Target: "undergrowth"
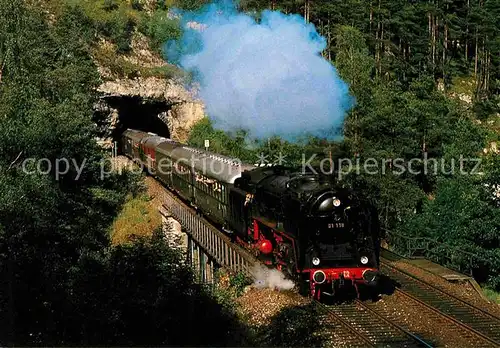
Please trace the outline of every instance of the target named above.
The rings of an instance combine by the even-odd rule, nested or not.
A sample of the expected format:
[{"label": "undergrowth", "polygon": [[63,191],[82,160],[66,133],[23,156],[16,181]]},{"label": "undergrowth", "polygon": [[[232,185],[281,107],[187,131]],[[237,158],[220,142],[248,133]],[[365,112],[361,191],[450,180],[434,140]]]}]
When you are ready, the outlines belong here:
[{"label": "undergrowth", "polygon": [[500,304],[500,292],[494,290],[488,287],[486,287],[482,289],[486,297],[492,302],[498,304]]},{"label": "undergrowth", "polygon": [[[182,70],[172,65],[149,67],[140,66],[125,59],[132,51],[132,41],[137,32],[144,34],[149,40],[150,48],[145,46],[161,56],[164,44],[173,39],[178,39],[181,34],[179,19],[171,18],[168,14],[168,7],[176,5],[174,1],[167,1],[153,11],[146,11],[141,1],[97,0],[47,0],[46,7],[51,14],[58,18],[69,9],[78,17],[75,21],[79,27],[81,37],[90,38],[94,58],[104,67],[109,68],[112,74],[121,78],[149,77],[176,78],[186,77]],[[108,46],[98,45],[98,39],[104,39],[112,44]]]},{"label": "undergrowth", "polygon": [[112,244],[115,245],[127,243],[131,241],[133,237],[150,237],[155,229],[161,226],[161,217],[156,205],[146,193],[143,193],[135,197],[130,195],[122,210],[113,223],[111,234]]},{"label": "undergrowth", "polygon": [[155,67],[148,67],[140,66],[131,62],[121,55],[111,46],[98,46],[92,51],[95,58],[102,66],[107,67],[114,76],[122,78],[127,78],[132,79],[138,77],[160,77],[168,79],[173,78],[184,78],[186,75],[184,71],[173,65],[167,65]]}]

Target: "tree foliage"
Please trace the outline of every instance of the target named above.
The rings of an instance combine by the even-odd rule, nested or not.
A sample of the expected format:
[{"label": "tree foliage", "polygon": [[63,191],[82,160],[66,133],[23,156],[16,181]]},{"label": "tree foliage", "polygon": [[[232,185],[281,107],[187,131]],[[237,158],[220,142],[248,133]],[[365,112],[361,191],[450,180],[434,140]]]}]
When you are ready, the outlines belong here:
[{"label": "tree foliage", "polygon": [[138,29],[150,38],[153,48],[160,51],[169,40],[179,39],[181,34],[180,24],[178,19],[172,19],[168,18],[168,12],[159,10],[148,16],[143,16]]},{"label": "tree foliage", "polygon": [[[443,244],[436,244],[428,251],[428,256],[443,264],[458,268],[466,272],[471,272],[480,282],[487,282],[492,286],[498,289],[500,285],[500,240],[498,232],[500,228],[500,219],[498,199],[494,201],[491,191],[467,177],[440,179],[434,200],[426,200],[421,214],[412,216],[400,227],[400,231],[412,236],[427,237]],[[399,245],[400,248],[405,246]]]},{"label": "tree foliage", "polygon": [[[189,267],[183,264],[180,255],[170,249],[158,234],[154,238],[115,248],[110,248],[109,227],[129,193],[138,190],[138,178],[130,172],[110,174],[106,155],[96,142],[97,130],[93,122],[92,106],[96,101],[95,89],[100,81],[98,71],[90,56],[90,49],[96,37],[92,34],[93,23],[80,7],[68,6],[62,8],[55,21],[49,23],[39,8],[28,5],[22,0],[0,0],[0,279],[0,340],[6,345],[24,346],[117,345],[238,345],[228,333],[238,329],[238,322],[231,311],[221,309],[209,292],[195,284]],[[199,335],[184,335],[184,329],[189,326],[207,330]],[[56,170],[62,159],[69,161],[69,167],[59,167],[65,174]]]},{"label": "tree foliage", "polygon": [[[202,146],[203,139],[217,139],[215,149],[236,156],[249,157],[262,153],[272,155],[281,151],[295,165],[303,163],[301,154],[307,158],[316,153],[319,159],[331,156],[338,168],[337,158],[349,159],[353,165],[350,169],[345,161],[342,169],[350,173],[345,178],[349,184],[369,195],[377,204],[382,224],[385,230],[406,234],[408,238],[423,236],[438,241],[453,240],[452,247],[472,246],[471,251],[478,255],[491,255],[480,263],[466,265],[458,259],[446,260],[447,264],[468,272],[488,269],[480,280],[488,280],[498,288],[498,281],[494,276],[498,266],[493,260],[494,241],[500,240],[500,230],[495,215],[500,215],[500,207],[488,198],[498,183],[498,170],[491,164],[499,161],[484,158],[483,151],[488,141],[499,140],[486,126],[498,110],[499,48],[497,41],[499,26],[494,19],[500,8],[495,1],[452,1],[411,2],[395,0],[360,1],[356,0],[320,2],[306,1],[258,1],[240,1],[240,7],[246,10],[271,8],[289,13],[302,13],[306,21],[312,22],[327,39],[328,47],[322,55],[332,61],[356,98],[356,105],[346,117],[343,143],[330,143],[317,139],[307,139],[301,144],[289,144],[279,139],[271,139],[263,143],[255,143],[250,139],[238,140],[214,129],[205,121],[193,130],[192,145]],[[467,204],[473,205],[474,209],[450,203],[467,192],[473,196]],[[468,239],[463,236],[465,229],[484,221]],[[442,250],[437,247],[428,247],[428,256],[434,258]],[[469,94],[472,98],[472,104],[464,103],[454,97]],[[441,210],[448,214],[443,220],[437,212]],[[447,228],[448,222],[464,228]],[[484,166],[479,170],[474,166],[479,160]],[[424,226],[426,234],[417,233]],[[254,153],[247,152],[250,143]],[[489,236],[485,242],[479,235]],[[461,85],[472,87],[465,91]],[[405,246],[401,251],[411,253]],[[365,163],[374,163],[368,169]],[[471,222],[462,224],[468,218]]]}]

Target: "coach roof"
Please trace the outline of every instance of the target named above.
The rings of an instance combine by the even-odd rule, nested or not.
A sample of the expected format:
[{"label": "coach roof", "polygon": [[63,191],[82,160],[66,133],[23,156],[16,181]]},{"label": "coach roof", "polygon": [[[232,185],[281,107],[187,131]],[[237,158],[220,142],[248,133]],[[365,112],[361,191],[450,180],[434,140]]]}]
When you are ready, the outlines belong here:
[{"label": "coach roof", "polygon": [[174,161],[178,161],[194,168],[205,175],[226,183],[233,183],[236,178],[240,177],[243,171],[252,169],[255,167],[242,163],[239,159],[221,155],[187,146],[181,146],[171,150],[171,156]]}]

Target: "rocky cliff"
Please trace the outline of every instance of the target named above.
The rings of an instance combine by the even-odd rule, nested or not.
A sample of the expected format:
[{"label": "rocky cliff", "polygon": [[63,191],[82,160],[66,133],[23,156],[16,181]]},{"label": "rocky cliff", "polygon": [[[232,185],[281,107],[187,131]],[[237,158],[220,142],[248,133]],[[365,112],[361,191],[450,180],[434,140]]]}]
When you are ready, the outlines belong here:
[{"label": "rocky cliff", "polygon": [[[107,147],[111,145],[116,130],[133,126],[152,132],[161,133],[160,127],[154,125],[150,118],[156,118],[168,128],[168,134],[162,134],[182,142],[187,141],[191,127],[199,120],[204,117],[204,103],[196,97],[197,87],[191,84],[187,87],[182,78],[169,76],[165,74],[162,76],[161,70],[170,65],[149,49],[147,38],[137,33],[132,44],[132,50],[129,54],[119,57],[122,61],[135,66],[137,73],[135,77],[125,76],[120,76],[107,66],[105,61],[99,61],[99,54],[96,61],[104,81],[98,88],[101,98],[94,108],[101,116],[101,122],[102,138],[98,140],[103,145]],[[139,76],[144,69],[153,69],[158,68],[157,76]],[[103,40],[99,50],[107,49],[111,44]],[[135,100],[137,105],[131,108],[130,101]],[[120,98],[128,101],[120,104]],[[127,118],[122,117],[126,112]],[[148,107],[154,104],[154,108]]]}]

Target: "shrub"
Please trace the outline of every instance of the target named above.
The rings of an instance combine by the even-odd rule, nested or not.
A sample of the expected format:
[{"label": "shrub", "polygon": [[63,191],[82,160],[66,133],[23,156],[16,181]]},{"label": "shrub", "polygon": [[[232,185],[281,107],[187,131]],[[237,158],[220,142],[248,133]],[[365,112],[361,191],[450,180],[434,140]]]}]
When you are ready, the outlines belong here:
[{"label": "shrub", "polygon": [[152,48],[160,52],[163,45],[170,40],[175,40],[180,38],[182,32],[180,27],[180,23],[178,19],[169,19],[166,11],[156,11],[152,16],[144,16],[141,21],[138,28],[140,31],[151,39]]},{"label": "shrub", "polygon": [[103,4],[102,8],[107,11],[111,11],[115,10],[119,8],[119,5],[116,0],[104,0],[104,4]]},{"label": "shrub", "polygon": [[123,53],[130,51],[133,32],[136,26],[136,22],[134,18],[130,16],[124,11],[114,11],[112,15],[103,22],[98,24],[99,30],[103,35],[107,37],[114,42],[117,46],[118,52]]},{"label": "shrub", "polygon": [[159,10],[163,10],[163,11],[167,10],[167,5],[165,0],[157,0],[156,5],[156,9]]},{"label": "shrub", "polygon": [[132,0],[131,5],[134,10],[141,11],[144,9],[144,6],[141,0]]}]

